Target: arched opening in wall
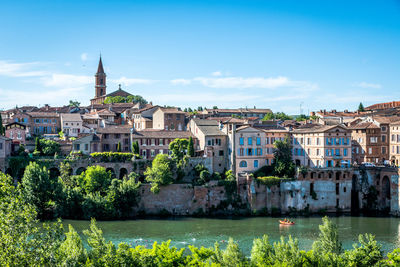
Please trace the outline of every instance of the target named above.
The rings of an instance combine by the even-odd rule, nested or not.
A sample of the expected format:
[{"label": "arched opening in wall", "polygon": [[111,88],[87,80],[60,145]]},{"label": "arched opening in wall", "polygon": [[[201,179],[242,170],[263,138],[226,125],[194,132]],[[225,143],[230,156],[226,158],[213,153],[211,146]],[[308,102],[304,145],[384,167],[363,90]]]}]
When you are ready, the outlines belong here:
[{"label": "arched opening in wall", "polygon": [[296,166],[300,166],[301,164],[300,160],[298,159],[296,159],[295,162]]},{"label": "arched opening in wall", "polygon": [[53,167],[49,169],[50,178],[54,180],[55,179],[57,179],[60,175],[60,171],[57,169],[59,168]]},{"label": "arched opening in wall", "polygon": [[311,172],[310,178],[313,179],[314,179],[315,176],[315,172]]},{"label": "arched opening in wall", "polygon": [[390,208],[390,201],[391,197],[390,186],[390,181],[388,176],[384,176],[382,180],[382,188],[381,193],[382,191],[382,197],[385,210],[386,209]]},{"label": "arched opening in wall", "polygon": [[353,214],[357,214],[359,211],[359,204],[358,187],[358,178],[356,174],[353,174],[352,179],[351,199],[351,211]]},{"label": "arched opening in wall", "polygon": [[116,176],[115,172],[113,168],[107,168],[106,170],[107,172],[110,171],[112,176],[112,178],[116,178]]},{"label": "arched opening in wall", "polygon": [[329,172],[328,174],[328,178],[331,179],[332,177],[332,172]]},{"label": "arched opening in wall", "polygon": [[318,173],[318,178],[322,178],[322,173]]},{"label": "arched opening in wall", "polygon": [[336,172],[336,180],[340,180],[341,174],[341,172]]},{"label": "arched opening in wall", "polygon": [[82,167],[81,167],[77,169],[76,174],[77,175],[79,175],[86,171],[86,168]]},{"label": "arched opening in wall", "polygon": [[123,179],[126,175],[127,178],[128,172],[126,168],[121,168],[120,170],[119,179]]},{"label": "arched opening in wall", "polygon": [[378,187],[380,183],[380,176],[378,173],[375,178],[375,182]]}]

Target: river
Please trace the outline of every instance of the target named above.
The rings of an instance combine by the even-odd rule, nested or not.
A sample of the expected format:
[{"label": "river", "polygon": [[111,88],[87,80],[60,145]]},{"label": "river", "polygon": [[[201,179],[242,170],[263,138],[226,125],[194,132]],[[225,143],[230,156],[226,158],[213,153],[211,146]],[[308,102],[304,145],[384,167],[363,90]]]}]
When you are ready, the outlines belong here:
[{"label": "river", "polygon": [[[221,247],[225,247],[226,241],[231,237],[238,242],[241,249],[249,256],[253,239],[267,233],[271,242],[278,241],[281,235],[286,237],[290,235],[298,239],[301,249],[310,249],[313,241],[317,238],[319,231],[318,226],[321,222],[321,217],[294,218],[296,224],[292,226],[279,226],[278,218],[264,217],[251,217],[249,218],[230,219],[212,218],[185,218],[163,219],[144,219],[121,221],[99,221],[98,226],[103,230],[103,234],[107,241],[111,241],[115,243],[125,242],[131,245],[145,245],[149,248],[154,241],[158,242],[171,240],[171,245],[181,248],[191,245],[210,247],[216,242],[220,243]],[[359,233],[372,233],[381,244],[385,253],[400,246],[400,219],[388,217],[360,217],[343,216],[330,218],[339,226],[339,236],[345,249],[350,249],[353,243],[357,241]],[[69,223],[81,234],[84,229],[88,229],[90,221],[64,220],[65,229]]]}]

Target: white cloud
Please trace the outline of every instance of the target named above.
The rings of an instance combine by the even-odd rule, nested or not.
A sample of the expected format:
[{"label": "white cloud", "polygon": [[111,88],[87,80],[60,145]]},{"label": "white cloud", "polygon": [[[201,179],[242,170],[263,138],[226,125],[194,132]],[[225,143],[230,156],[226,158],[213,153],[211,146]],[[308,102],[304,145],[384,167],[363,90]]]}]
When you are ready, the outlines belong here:
[{"label": "white cloud", "polygon": [[381,89],[382,87],[382,85],[380,84],[373,83],[361,82],[357,82],[359,83],[355,83],[353,86],[357,87],[366,88]]},{"label": "white cloud", "polygon": [[34,70],[32,70],[32,67],[36,67],[40,65],[42,65],[43,64],[38,62],[26,63],[14,63],[7,61],[0,61],[0,75],[4,76],[13,77],[35,77],[44,76],[49,74],[48,72],[39,70],[40,71]]},{"label": "white cloud", "polygon": [[192,81],[189,79],[173,79],[175,80],[171,80],[170,83],[174,85],[187,85],[191,84]]},{"label": "white cloud", "polygon": [[220,71],[216,71],[211,74],[213,76],[222,76],[222,72]]},{"label": "white cloud", "polygon": [[88,54],[86,53],[82,53],[80,57],[82,61],[87,61],[88,57]]},{"label": "white cloud", "polygon": [[44,85],[48,87],[54,86],[55,87],[77,87],[92,84],[94,84],[94,78],[90,76],[77,75],[65,74],[54,74],[44,77],[42,77],[41,80]]},{"label": "white cloud", "polygon": [[146,79],[130,78],[122,77],[116,80],[112,80],[110,81],[118,84],[122,84],[126,86],[128,86],[136,84],[150,84],[156,81],[152,80]]}]

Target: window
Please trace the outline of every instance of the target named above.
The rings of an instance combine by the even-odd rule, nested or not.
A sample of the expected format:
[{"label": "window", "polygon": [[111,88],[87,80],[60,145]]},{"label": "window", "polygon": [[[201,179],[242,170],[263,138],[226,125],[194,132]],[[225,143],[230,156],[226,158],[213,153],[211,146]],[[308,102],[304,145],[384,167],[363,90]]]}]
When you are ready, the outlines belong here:
[{"label": "window", "polygon": [[151,145],[154,146],[155,146],[155,139],[151,139]]},{"label": "window", "polygon": [[247,151],[247,155],[251,156],[252,154],[253,156],[253,149],[252,148],[248,148]]},{"label": "window", "polygon": [[318,138],[316,138],[316,144],[319,145],[320,145],[320,139]]},{"label": "window", "polygon": [[3,148],[3,143],[0,143],[0,150],[4,149]]},{"label": "window", "polygon": [[151,157],[154,157],[155,155],[155,150],[152,149],[151,152]]},{"label": "window", "polygon": [[370,137],[370,142],[373,143],[377,143],[377,139],[379,138],[376,137]]},{"label": "window", "polygon": [[108,134],[105,134],[103,135],[104,139],[108,139]]},{"label": "window", "polygon": [[89,150],[89,145],[87,144],[85,144],[85,149],[86,151]]},{"label": "window", "polygon": [[257,155],[260,156],[262,155],[262,149],[261,148],[257,148]]},{"label": "window", "polygon": [[244,145],[244,138],[242,137],[239,138],[239,143],[240,145]]},{"label": "window", "polygon": [[382,135],[381,138],[382,142],[386,142],[386,135]]},{"label": "window", "polygon": [[245,161],[241,161],[239,165],[239,166],[243,168],[246,167],[247,167],[247,162]]},{"label": "window", "polygon": [[307,138],[307,145],[311,145],[311,138]]},{"label": "window", "polygon": [[382,132],[386,132],[387,129],[386,126],[381,126],[381,130]]},{"label": "window", "polygon": [[80,144],[75,144],[75,150],[78,151],[80,150]]},{"label": "window", "polygon": [[[319,156],[320,154],[320,150],[318,149],[316,149],[316,155]],[[317,138],[317,140],[318,140],[318,139]]]},{"label": "window", "polygon": [[241,148],[239,150],[239,156],[244,156],[244,150],[245,149]]},{"label": "window", "polygon": [[119,139],[120,138],[120,134],[115,134],[115,139]]},{"label": "window", "polygon": [[344,148],[343,151],[343,155],[346,156],[347,156],[348,151],[347,148]]},{"label": "window", "polygon": [[382,147],[381,150],[382,150],[382,154],[386,154],[386,147]]},{"label": "window", "polygon": [[370,146],[368,149],[368,153],[371,154],[372,154],[372,148]]},{"label": "window", "polygon": [[261,145],[261,139],[262,138],[258,137],[256,139],[256,145]]},{"label": "window", "polygon": [[208,146],[211,146],[211,140],[208,140],[207,144],[208,142]]},{"label": "window", "polygon": [[[159,139],[159,145],[161,146],[165,145],[163,143],[163,139]],[[162,150],[161,149],[161,151],[162,151]],[[162,154],[162,153],[161,152],[161,154]]]},{"label": "window", "polygon": [[250,137],[248,137],[248,145],[252,145],[252,138]]},{"label": "window", "polygon": [[269,137],[266,137],[266,144],[269,144]]},{"label": "window", "polygon": [[219,150],[219,156],[223,156],[224,155],[224,151],[223,150]]},{"label": "window", "polygon": [[258,168],[258,160],[254,160],[254,168]]}]

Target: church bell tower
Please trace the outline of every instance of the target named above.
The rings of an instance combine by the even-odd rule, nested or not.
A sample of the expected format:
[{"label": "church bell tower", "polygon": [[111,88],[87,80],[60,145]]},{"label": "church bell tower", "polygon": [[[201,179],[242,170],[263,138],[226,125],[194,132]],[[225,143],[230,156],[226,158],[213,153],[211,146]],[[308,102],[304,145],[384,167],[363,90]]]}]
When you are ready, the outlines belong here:
[{"label": "church bell tower", "polygon": [[107,95],[106,94],[106,75],[103,68],[102,59],[100,55],[100,57],[97,73],[95,75],[95,98],[96,98]]}]

